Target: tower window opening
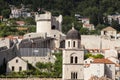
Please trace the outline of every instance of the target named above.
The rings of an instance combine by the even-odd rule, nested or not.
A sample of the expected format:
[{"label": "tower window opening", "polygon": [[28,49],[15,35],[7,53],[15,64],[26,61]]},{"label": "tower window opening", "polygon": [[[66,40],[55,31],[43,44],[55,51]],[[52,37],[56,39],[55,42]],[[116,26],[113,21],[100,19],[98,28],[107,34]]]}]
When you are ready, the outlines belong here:
[{"label": "tower window opening", "polygon": [[71,72],[71,79],[77,79],[77,72]]},{"label": "tower window opening", "polygon": [[53,24],[51,29],[54,29],[52,30],[56,29],[56,26],[54,25]]},{"label": "tower window opening", "polygon": [[73,41],[73,47],[75,47],[75,41]]},{"label": "tower window opening", "polygon": [[71,56],[70,61],[70,63],[73,63],[73,56]]},{"label": "tower window opening", "polygon": [[75,63],[77,63],[78,62],[78,58],[76,56],[75,58]]},{"label": "tower window opening", "polygon": [[68,47],[70,47],[70,41],[68,41]]}]

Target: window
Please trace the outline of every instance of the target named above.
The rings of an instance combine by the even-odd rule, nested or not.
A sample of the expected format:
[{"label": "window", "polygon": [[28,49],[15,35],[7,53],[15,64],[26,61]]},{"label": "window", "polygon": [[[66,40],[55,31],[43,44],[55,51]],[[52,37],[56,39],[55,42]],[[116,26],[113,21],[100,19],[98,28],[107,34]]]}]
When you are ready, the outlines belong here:
[{"label": "window", "polygon": [[71,56],[70,61],[70,63],[73,63],[73,56]]},{"label": "window", "polygon": [[75,74],[75,79],[77,79],[77,71]]},{"label": "window", "polygon": [[73,41],[73,47],[75,47],[75,41]]},{"label": "window", "polygon": [[71,72],[71,79],[77,79],[77,72]]},{"label": "window", "polygon": [[80,46],[80,41],[78,41],[78,49]]},{"label": "window", "polygon": [[20,71],[22,71],[22,67],[20,65],[19,70]]},{"label": "window", "polygon": [[68,41],[68,47],[70,47],[70,41]]},{"label": "window", "polygon": [[75,57],[75,63],[77,63],[77,57]]},{"label": "window", "polygon": [[14,71],[14,66],[12,66],[12,71]]},{"label": "window", "polygon": [[109,65],[109,69],[111,66],[112,65]]},{"label": "window", "polygon": [[16,63],[18,63],[18,59],[16,59]]},{"label": "window", "polygon": [[54,26],[53,24],[51,29],[55,30],[56,28],[55,24]]},{"label": "window", "polygon": [[56,35],[53,36],[56,37]]},{"label": "window", "polygon": [[73,79],[73,73],[71,71],[71,79]]}]

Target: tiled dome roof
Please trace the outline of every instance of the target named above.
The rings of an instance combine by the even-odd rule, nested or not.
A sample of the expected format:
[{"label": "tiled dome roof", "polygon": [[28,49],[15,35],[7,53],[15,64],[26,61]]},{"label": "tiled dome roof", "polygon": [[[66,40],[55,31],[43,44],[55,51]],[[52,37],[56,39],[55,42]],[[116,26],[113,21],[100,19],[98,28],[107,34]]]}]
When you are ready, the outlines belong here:
[{"label": "tiled dome roof", "polygon": [[67,36],[66,34],[66,39],[81,39],[81,37],[80,33],[76,30],[75,30],[73,26],[72,29],[68,31]]}]

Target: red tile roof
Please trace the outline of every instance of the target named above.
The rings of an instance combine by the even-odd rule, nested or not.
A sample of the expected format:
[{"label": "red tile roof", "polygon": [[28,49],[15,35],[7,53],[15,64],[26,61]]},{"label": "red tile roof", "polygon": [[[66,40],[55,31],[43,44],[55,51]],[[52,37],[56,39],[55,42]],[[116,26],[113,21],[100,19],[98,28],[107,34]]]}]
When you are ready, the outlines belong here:
[{"label": "red tile roof", "polygon": [[93,63],[100,63],[111,64],[115,64],[113,62],[107,59],[95,59],[94,58]]},{"label": "red tile roof", "polygon": [[24,25],[26,23],[23,21],[17,21],[15,22],[19,25]]}]

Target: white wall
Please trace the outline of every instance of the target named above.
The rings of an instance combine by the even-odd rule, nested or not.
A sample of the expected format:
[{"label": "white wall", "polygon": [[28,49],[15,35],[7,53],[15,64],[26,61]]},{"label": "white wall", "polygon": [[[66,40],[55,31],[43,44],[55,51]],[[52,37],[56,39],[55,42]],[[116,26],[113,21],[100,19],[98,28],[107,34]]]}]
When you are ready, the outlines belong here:
[{"label": "white wall", "polygon": [[100,49],[100,45],[102,41],[102,49],[114,49],[116,47],[120,47],[120,40],[119,39],[115,40],[104,39],[103,37],[101,40],[100,36],[96,35],[81,35],[81,44],[86,46],[84,47],[87,49]]},{"label": "white wall", "polygon": [[51,31],[51,21],[39,21],[37,22],[37,26],[36,30],[37,28],[36,32],[39,33],[45,33],[49,34]]},{"label": "white wall", "polygon": [[0,38],[0,47],[7,46],[7,48],[10,48],[10,39],[8,38]]},{"label": "white wall", "polygon": [[105,68],[104,70],[104,64],[103,63],[93,64],[95,63],[89,65],[91,66],[88,67],[84,67],[84,80],[89,80],[92,76],[96,76],[100,77],[104,76],[104,72]]},{"label": "white wall", "polygon": [[107,77],[112,79],[115,80],[115,64],[106,64],[105,69],[105,73]]},{"label": "white wall", "polygon": [[118,58],[118,54],[116,50],[112,49],[110,50],[105,50],[105,58],[113,57]]},{"label": "white wall", "polygon": [[34,65],[37,63],[35,62],[50,62],[54,63],[55,62],[55,58],[51,56],[41,57],[31,56],[33,57],[22,57],[26,62],[27,60],[29,64],[30,63]]}]

